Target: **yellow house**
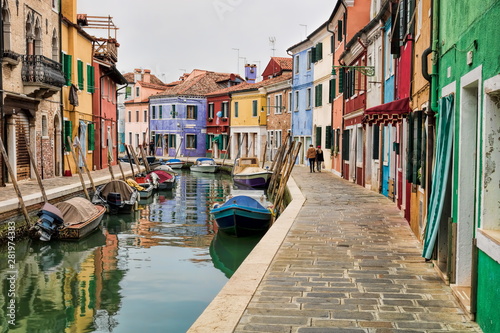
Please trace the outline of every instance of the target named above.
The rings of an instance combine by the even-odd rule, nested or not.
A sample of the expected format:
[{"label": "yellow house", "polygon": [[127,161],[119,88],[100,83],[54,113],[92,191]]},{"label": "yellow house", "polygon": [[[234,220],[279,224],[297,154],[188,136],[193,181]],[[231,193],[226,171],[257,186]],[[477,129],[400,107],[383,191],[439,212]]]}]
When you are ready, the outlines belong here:
[{"label": "yellow house", "polygon": [[266,94],[265,90],[261,91],[258,84],[243,84],[241,88],[245,90],[236,91],[231,94],[231,120],[230,124],[231,142],[231,156],[247,156],[253,157],[254,156],[261,158],[266,144],[267,131]]},{"label": "yellow house", "polygon": [[[81,156],[85,156],[85,162],[90,169],[92,168],[94,141],[94,124],[92,104],[92,95],[94,88],[93,51],[93,37],[88,34],[78,25],[77,8],[76,0],[63,0],[61,6],[62,22],[61,29],[62,57],[63,71],[65,75],[66,83],[62,90],[63,118],[63,140],[65,144],[65,158],[64,165],[65,175],[77,173],[74,160],[66,137],[70,137],[72,142],[78,141],[82,147]],[[83,161],[80,157],[79,151],[75,150],[79,165],[83,167]]]}]

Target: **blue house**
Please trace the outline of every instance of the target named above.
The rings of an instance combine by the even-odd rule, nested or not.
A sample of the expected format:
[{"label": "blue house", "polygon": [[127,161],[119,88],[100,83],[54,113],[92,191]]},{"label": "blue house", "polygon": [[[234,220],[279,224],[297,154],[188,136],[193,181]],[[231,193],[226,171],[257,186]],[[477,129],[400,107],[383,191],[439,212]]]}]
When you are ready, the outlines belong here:
[{"label": "blue house", "polygon": [[201,70],[195,70],[182,78],[180,83],[156,95],[151,96],[149,101],[150,113],[149,127],[151,140],[155,142],[155,152],[156,156],[201,157],[206,156],[207,133],[206,127],[207,119],[207,103],[206,94],[240,83],[244,80],[238,75],[226,73],[219,73]]},{"label": "blue house", "polygon": [[306,40],[291,47],[286,51],[293,54],[293,71],[291,93],[292,127],[291,131],[293,140],[298,141],[302,143],[302,149],[298,158],[298,164],[306,164],[305,153],[310,144],[313,144],[313,90],[314,73],[313,72],[313,46],[311,40]]}]

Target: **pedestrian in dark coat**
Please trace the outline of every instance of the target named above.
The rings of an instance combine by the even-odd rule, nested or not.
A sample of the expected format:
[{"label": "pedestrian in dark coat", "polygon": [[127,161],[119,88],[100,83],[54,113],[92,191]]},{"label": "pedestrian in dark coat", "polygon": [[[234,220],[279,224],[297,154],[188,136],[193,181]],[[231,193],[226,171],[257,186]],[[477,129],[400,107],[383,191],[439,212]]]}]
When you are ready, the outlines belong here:
[{"label": "pedestrian in dark coat", "polygon": [[309,161],[310,170],[311,174],[313,172],[315,172],[316,151],[316,150],[312,144],[311,144],[308,149],[306,155]]},{"label": "pedestrian in dark coat", "polygon": [[149,146],[149,151],[150,155],[155,155],[154,152],[154,150],[155,146],[154,141],[150,141]]},{"label": "pedestrian in dark coat", "polygon": [[316,163],[317,171],[320,172],[321,172],[321,169],[324,162],[324,156],[323,152],[321,148],[322,147],[318,145],[316,151]]}]

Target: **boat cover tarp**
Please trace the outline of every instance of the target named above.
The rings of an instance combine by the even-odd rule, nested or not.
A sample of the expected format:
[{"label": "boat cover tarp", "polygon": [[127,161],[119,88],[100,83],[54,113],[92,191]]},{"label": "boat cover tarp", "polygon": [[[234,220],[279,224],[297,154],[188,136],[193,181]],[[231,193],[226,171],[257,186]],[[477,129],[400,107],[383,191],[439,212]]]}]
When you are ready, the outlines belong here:
[{"label": "boat cover tarp", "polygon": [[122,200],[127,201],[131,199],[133,192],[134,194],[134,189],[128,185],[125,181],[121,180],[111,180],[109,183],[105,184],[103,188],[101,190],[101,197],[105,198],[107,197],[109,193],[120,193],[122,197]]},{"label": "boat cover tarp", "polygon": [[151,179],[151,174],[154,173],[159,177],[159,182],[161,183],[171,180],[174,176],[171,174],[163,170],[155,170],[151,172],[146,176],[147,179]]},{"label": "boat cover tarp", "polygon": [[81,197],[76,197],[65,201],[54,204],[61,212],[63,215],[64,224],[68,225],[72,225],[81,223],[86,221],[97,214],[99,210],[96,206],[86,199]]},{"label": "boat cover tarp", "polygon": [[222,208],[233,205],[237,205],[243,207],[251,208],[252,209],[263,210],[267,211],[267,209],[261,204],[256,200],[248,196],[243,195],[239,195],[231,198],[226,201],[220,208]]}]

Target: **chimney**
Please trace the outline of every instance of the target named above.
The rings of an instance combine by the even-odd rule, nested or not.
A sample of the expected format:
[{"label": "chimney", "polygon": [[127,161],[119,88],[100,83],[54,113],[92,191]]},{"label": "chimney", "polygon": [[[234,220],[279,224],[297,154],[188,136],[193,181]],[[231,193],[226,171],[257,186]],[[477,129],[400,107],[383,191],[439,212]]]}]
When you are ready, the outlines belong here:
[{"label": "chimney", "polygon": [[249,65],[251,64],[246,64],[245,67],[245,80],[249,83],[255,83],[257,75],[257,68],[255,64]]},{"label": "chimney", "polygon": [[135,68],[137,69],[134,69],[134,82],[142,81],[142,71],[143,70]]},{"label": "chimney", "polygon": [[151,70],[147,69],[144,70],[144,75],[143,80],[144,82],[149,83],[151,82]]}]

